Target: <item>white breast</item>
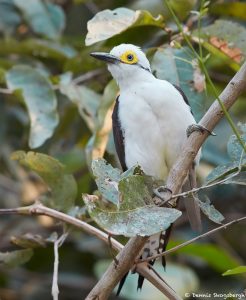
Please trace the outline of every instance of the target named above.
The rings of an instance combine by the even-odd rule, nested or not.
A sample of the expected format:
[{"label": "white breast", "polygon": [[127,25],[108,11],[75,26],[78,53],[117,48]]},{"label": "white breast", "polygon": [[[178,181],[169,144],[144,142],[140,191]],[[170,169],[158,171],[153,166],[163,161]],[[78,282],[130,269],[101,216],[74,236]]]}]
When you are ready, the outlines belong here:
[{"label": "white breast", "polygon": [[195,123],[194,119],[189,108],[178,91],[168,82],[153,78],[149,81],[133,85],[129,88],[122,90],[119,99],[119,117],[125,140],[125,154],[126,164],[128,168],[134,165],[139,164],[143,169],[145,173],[160,179],[165,179],[171,167],[174,163],[180,153],[183,143],[186,138],[186,130],[189,125]]}]

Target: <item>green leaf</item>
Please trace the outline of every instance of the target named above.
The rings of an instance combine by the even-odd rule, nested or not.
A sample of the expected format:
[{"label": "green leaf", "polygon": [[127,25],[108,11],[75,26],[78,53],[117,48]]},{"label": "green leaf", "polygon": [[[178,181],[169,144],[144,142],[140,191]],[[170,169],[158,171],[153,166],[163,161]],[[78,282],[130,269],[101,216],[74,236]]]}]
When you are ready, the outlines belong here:
[{"label": "green leaf", "polygon": [[21,18],[18,12],[18,11],[14,5],[13,0],[0,0],[0,32],[2,32],[7,35],[11,34],[15,31],[17,27],[21,22]]},{"label": "green leaf", "polygon": [[118,205],[119,200],[118,189],[118,183],[120,179],[120,173],[121,173],[119,169],[114,168],[103,159],[92,160],[92,164],[91,166],[93,174],[95,177],[97,186],[103,197],[114,204]]},{"label": "green leaf", "polygon": [[[100,208],[100,203],[97,196],[87,195],[83,195],[83,198],[87,206],[90,215],[97,223],[101,227],[111,234],[116,235],[123,235],[127,237],[140,236],[149,236],[167,229],[177,218],[181,216],[181,212],[175,209],[158,207],[154,205],[150,206],[145,206],[141,207],[131,210],[127,210],[111,211]],[[133,204],[135,199],[132,199]]]},{"label": "green leaf", "polygon": [[57,101],[56,96],[48,79],[42,75],[39,71],[28,66],[23,66],[19,65],[15,66],[6,73],[6,77],[7,85],[9,89],[14,90],[21,89],[21,95],[27,107],[30,119],[31,125],[29,139],[29,144],[30,148],[36,148],[40,146],[50,137],[51,137],[58,123],[57,105]]},{"label": "green leaf", "polygon": [[166,48],[158,48],[153,58],[151,66],[153,72],[159,79],[166,80],[181,87],[188,99],[190,105],[194,114],[196,120],[199,121],[205,112],[204,97],[204,92],[197,92],[194,87],[193,80],[194,82],[194,74],[195,70],[193,67],[188,48],[175,49],[168,47]]},{"label": "green leaf", "polygon": [[[235,174],[235,177],[230,177],[234,175],[233,174],[238,172],[240,166],[243,172],[246,166],[246,160],[244,152],[243,154],[243,149],[236,136],[235,135],[231,135],[227,144],[227,151],[232,160],[232,161],[226,164],[222,165],[220,165],[212,170],[212,172],[208,175],[206,179],[206,183],[210,183],[228,177],[227,184],[231,183],[238,184],[243,184],[244,186],[244,175],[236,174],[238,175]],[[239,124],[240,128],[243,133],[241,136],[242,140],[246,143],[246,139],[245,126],[244,124]],[[240,165],[240,161],[241,162],[241,166]]]},{"label": "green leaf", "polygon": [[22,264],[24,264],[28,261],[29,261],[33,254],[33,250],[31,249],[26,249],[22,250],[18,250],[9,252],[2,253],[4,252],[0,252],[0,265],[3,264],[7,266],[8,267],[16,267]]},{"label": "green leaf", "polygon": [[[228,253],[227,254],[226,250],[216,245],[205,243],[198,243],[196,244],[190,244],[184,247],[177,250],[177,253],[180,253],[188,255],[192,257],[198,257],[202,259],[210,266],[217,271],[221,273],[222,272],[226,269],[230,269],[238,266],[238,261]],[[169,249],[181,243],[182,243],[182,241],[176,242],[170,241],[168,247]]]},{"label": "green leaf", "polygon": [[113,10],[109,10],[109,9],[101,11],[94,16],[87,24],[88,31],[85,42],[87,46],[91,45],[97,42],[106,40],[127,30],[127,29],[139,26],[154,26],[162,28],[164,27],[163,16],[159,15],[155,18],[147,11],[138,10],[134,11],[124,7],[120,7]]},{"label": "green leaf", "polygon": [[[210,38],[215,37],[223,41],[224,47],[216,47],[217,51],[224,53],[222,50],[226,48],[227,52],[229,57],[236,62],[242,63],[245,59],[246,53],[246,45],[245,41],[246,37],[246,28],[237,23],[227,20],[217,20],[211,25],[202,28],[201,33],[202,38],[209,43],[214,47],[211,43]],[[197,35],[197,31],[193,33]],[[228,51],[230,49],[230,54]],[[241,56],[240,54],[241,51]]]},{"label": "green leaf", "polygon": [[[227,151],[229,155],[232,159],[233,160],[237,160],[239,162],[241,158],[244,151],[241,144],[240,143],[237,138],[236,135],[231,135],[231,136],[228,142],[227,147]],[[243,134],[241,137],[244,142],[245,144],[246,142],[246,134]],[[244,155],[245,157],[245,152]]]},{"label": "green leaf", "polygon": [[48,196],[44,199],[47,205],[48,205],[59,210],[66,211],[70,209],[74,204],[75,199],[77,195],[77,187],[76,182],[74,178],[71,174],[66,174],[64,165],[63,165],[57,160],[45,154],[40,153],[32,152],[17,151],[12,154],[11,158],[19,161],[19,163],[37,173],[51,189],[51,193],[50,197]]},{"label": "green leaf", "polygon": [[29,40],[25,41],[28,43],[29,41],[30,48],[31,46],[34,51],[35,49],[35,55],[40,55],[41,57],[48,58],[59,58],[63,60],[67,58],[72,58],[76,56],[77,55],[77,51],[71,46],[67,44],[62,44],[54,41],[37,39],[31,39],[33,40]]},{"label": "green leaf", "polygon": [[65,26],[65,16],[62,9],[57,5],[51,3],[47,3],[40,0],[14,0],[14,3],[23,14],[26,21],[31,27],[34,32],[45,36],[51,39],[57,39],[60,35]]},{"label": "green leaf", "polygon": [[86,123],[89,129],[92,131],[94,131],[97,114],[97,110],[100,103],[101,96],[91,89],[85,86],[81,85],[77,85],[71,82],[69,83],[60,85],[60,90],[63,94],[67,96],[69,100],[75,104],[78,108],[80,114]]},{"label": "green leaf", "polygon": [[[98,189],[104,198],[115,205],[119,205],[119,198],[121,198],[121,208],[127,206],[129,201],[131,209],[133,209],[146,204],[152,203],[151,197],[149,193],[148,194],[147,180],[149,176],[144,175],[140,167],[139,166],[135,166],[123,173],[118,169],[112,167],[104,158],[98,158],[100,159],[93,160],[91,166],[92,172],[95,177],[96,182]],[[134,176],[136,175],[143,175],[141,176]]]},{"label": "green leaf", "polygon": [[18,41],[13,39],[6,39],[1,41],[0,54],[3,55],[8,55],[13,53],[15,54],[19,54],[32,57],[46,60],[52,60],[57,63],[57,67],[62,68],[64,63],[71,60],[75,55],[76,57],[77,52],[74,48],[66,44],[62,44],[54,41],[37,39],[27,39],[22,41]]},{"label": "green leaf", "polygon": [[223,276],[234,275],[239,274],[246,273],[246,266],[241,266],[228,270],[221,275]]},{"label": "green leaf", "polygon": [[121,174],[120,170],[114,168],[103,159],[97,159],[92,162],[92,171],[95,177],[98,188],[104,198],[115,205],[110,207],[103,201],[96,196],[84,194],[83,199],[87,207],[89,213],[96,223],[110,233],[117,235],[122,235],[129,237],[138,235],[143,236],[148,236],[167,229],[181,214],[180,210],[158,207],[153,204],[152,196],[153,192],[154,181],[151,177],[144,174],[139,166],[134,167],[127,171]]},{"label": "green leaf", "polygon": [[156,207],[153,203],[152,197],[154,181],[150,177],[145,175],[139,166],[134,167],[126,172],[121,174],[120,170],[114,168],[103,159],[99,159],[92,162],[92,170],[95,177],[96,175],[96,182],[99,190],[104,198],[115,205],[109,207],[104,201],[100,200],[97,196],[84,194],[83,199],[88,209],[89,214],[96,222],[100,226],[110,233],[117,235],[122,235],[129,237],[138,235],[143,236],[148,236],[167,229],[182,213],[176,209]]},{"label": "green leaf", "polygon": [[236,2],[221,3],[217,3],[209,6],[209,12],[216,15],[234,17],[242,20],[246,20],[246,3],[240,2],[234,1]]},{"label": "green leaf", "polygon": [[226,184],[235,184],[245,186],[246,184],[246,173],[245,171],[241,171],[239,174],[231,178],[226,181]]},{"label": "green leaf", "polygon": [[220,223],[224,220],[224,216],[216,209],[215,208],[211,203],[209,199],[207,197],[205,202],[199,201],[199,205],[203,213],[212,221],[218,224],[222,224]]},{"label": "green leaf", "polygon": [[[206,179],[206,184],[219,180],[220,180],[234,173],[238,172],[239,162],[237,161],[233,161],[224,165],[219,166],[213,169],[209,174]],[[242,165],[243,170],[246,166],[246,159],[243,159],[242,164]]]},{"label": "green leaf", "polygon": [[152,198],[148,188],[145,181],[145,177],[141,175],[131,175],[128,173],[129,175],[125,177],[125,175],[119,182],[120,204],[120,211],[124,211],[131,210],[148,205],[153,204]]}]

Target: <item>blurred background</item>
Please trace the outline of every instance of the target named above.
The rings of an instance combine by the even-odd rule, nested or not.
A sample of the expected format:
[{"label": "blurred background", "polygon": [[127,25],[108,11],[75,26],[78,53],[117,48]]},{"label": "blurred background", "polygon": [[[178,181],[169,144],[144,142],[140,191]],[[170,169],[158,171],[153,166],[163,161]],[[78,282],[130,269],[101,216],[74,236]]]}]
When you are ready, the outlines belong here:
[{"label": "blurred background", "polygon": [[[96,226],[87,214],[81,196],[82,192],[92,194],[97,188],[89,167],[92,159],[103,156],[115,166],[119,166],[112,140],[110,121],[113,103],[117,93],[117,88],[104,64],[89,57],[91,51],[109,51],[114,46],[124,42],[137,44],[143,48],[151,62],[153,71],[157,77],[183,85],[198,121],[215,98],[210,85],[205,85],[205,80],[191,52],[187,48],[164,2],[160,0],[115,1],[111,0],[94,1],[74,0],[0,0],[0,200],[1,209],[30,205],[37,199],[49,199],[50,189],[55,188],[47,183],[52,164],[50,159],[54,158],[64,165],[52,174],[60,174],[65,185],[68,173],[72,182],[57,192],[57,199],[47,205],[63,210]],[[53,242],[56,236],[62,234],[64,228],[61,223],[44,216],[0,215],[0,300],[27,300],[52,299],[51,290],[54,256]],[[191,299],[207,299],[206,293],[242,293],[246,288],[246,273],[233,276],[221,276],[226,270],[245,264],[246,246],[245,222],[241,222],[168,255],[166,272],[157,261],[155,268],[181,295],[192,292],[206,295],[197,297],[193,295]],[[199,52],[198,36],[203,35],[202,52],[207,69],[218,92],[222,91],[243,62],[246,54],[246,1],[224,1],[172,0],[171,5],[190,36],[195,48]],[[109,247],[95,237],[69,226],[69,234],[65,242],[59,249],[59,300],[84,299],[112,259]],[[222,120],[215,130],[217,137],[209,137],[203,149],[202,161],[198,171],[199,184],[204,184],[210,178],[223,177],[225,173],[235,171],[235,157],[230,148],[235,139],[226,120]],[[243,216],[246,212],[245,172],[241,172],[230,184],[217,186],[202,192],[200,197],[208,197],[213,204],[224,216],[226,222]],[[164,297],[146,281],[142,292],[136,292],[137,275],[132,274],[127,280],[120,298],[129,300],[146,299],[158,300]],[[168,249],[197,235],[191,230],[185,215],[176,223]],[[243,94],[231,110],[231,115],[245,138],[246,132],[246,94]],[[40,165],[19,155],[13,157],[12,153],[18,150],[31,151],[47,154],[47,170],[40,170],[44,158],[40,156]],[[59,199],[65,188],[72,196],[68,206],[59,205]],[[86,23],[105,9],[114,10],[125,6],[129,11],[116,10],[102,15],[99,19],[93,19],[88,32]],[[218,226],[204,216],[203,223],[206,231]],[[121,18],[123,25],[114,32],[112,28]],[[147,10],[151,15],[143,11],[140,17],[135,10]],[[111,27],[102,23],[112,21]],[[119,237],[123,244],[127,239]],[[59,164],[55,161],[54,168]]]}]

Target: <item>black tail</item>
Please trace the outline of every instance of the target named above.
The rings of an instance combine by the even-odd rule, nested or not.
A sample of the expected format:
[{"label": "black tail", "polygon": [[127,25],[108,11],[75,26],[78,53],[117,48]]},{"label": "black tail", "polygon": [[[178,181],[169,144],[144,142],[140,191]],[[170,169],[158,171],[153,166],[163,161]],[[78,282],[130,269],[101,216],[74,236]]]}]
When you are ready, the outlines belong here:
[{"label": "black tail", "polygon": [[[164,237],[164,243],[162,247],[162,251],[161,252],[167,251],[166,250],[166,248],[168,244],[172,229],[173,225],[172,223],[168,229],[166,229],[165,233],[163,237]],[[166,261],[165,256],[162,256],[162,265],[164,268],[165,270],[166,265]]]},{"label": "black tail", "polygon": [[122,288],[129,273],[128,271],[123,277],[120,282],[118,288],[116,295],[117,296],[119,296],[120,293]]},{"label": "black tail", "polygon": [[[141,290],[142,289],[143,283],[145,278],[141,275],[139,275],[138,280],[137,290]],[[155,260],[151,261],[149,263],[152,267],[154,264]],[[141,260],[141,257],[140,258]]]},{"label": "black tail", "polygon": [[[165,231],[165,233],[160,236],[160,253],[165,251],[168,243],[172,228],[172,223],[169,228]],[[138,279],[138,283],[137,290],[141,290],[143,285],[144,279],[145,278],[141,275],[139,275]],[[165,256],[162,256],[162,264],[165,270],[166,264]],[[155,260],[149,262],[150,265],[153,266],[155,262]]]},{"label": "black tail", "polygon": [[[165,251],[168,243],[172,228],[172,223],[169,228],[165,231],[165,233],[161,235],[160,240],[160,253]],[[128,271],[123,277],[120,282],[118,288],[116,295],[119,296],[126,279],[129,273]],[[138,280],[137,290],[142,289],[144,278],[142,275],[139,275]],[[166,257],[162,256],[162,264],[165,270],[166,263],[165,258]],[[155,260],[149,262],[150,265],[153,266],[155,262]],[[140,259],[142,258],[141,256]]]}]

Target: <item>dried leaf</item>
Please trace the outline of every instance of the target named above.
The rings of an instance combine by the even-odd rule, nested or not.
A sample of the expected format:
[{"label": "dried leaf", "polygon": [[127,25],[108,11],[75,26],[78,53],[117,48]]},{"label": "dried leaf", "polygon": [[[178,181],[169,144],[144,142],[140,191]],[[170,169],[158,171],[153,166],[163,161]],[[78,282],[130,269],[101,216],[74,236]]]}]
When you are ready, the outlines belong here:
[{"label": "dried leaf", "polygon": [[199,93],[200,93],[204,91],[206,87],[206,83],[205,76],[201,71],[201,70],[197,64],[196,65],[194,69],[193,77],[194,89]]},{"label": "dried leaf", "polygon": [[241,49],[236,47],[230,46],[228,42],[222,39],[212,36],[209,40],[211,44],[215,47],[219,49],[225,54],[238,63],[240,63],[244,58],[244,54],[243,54]]}]

